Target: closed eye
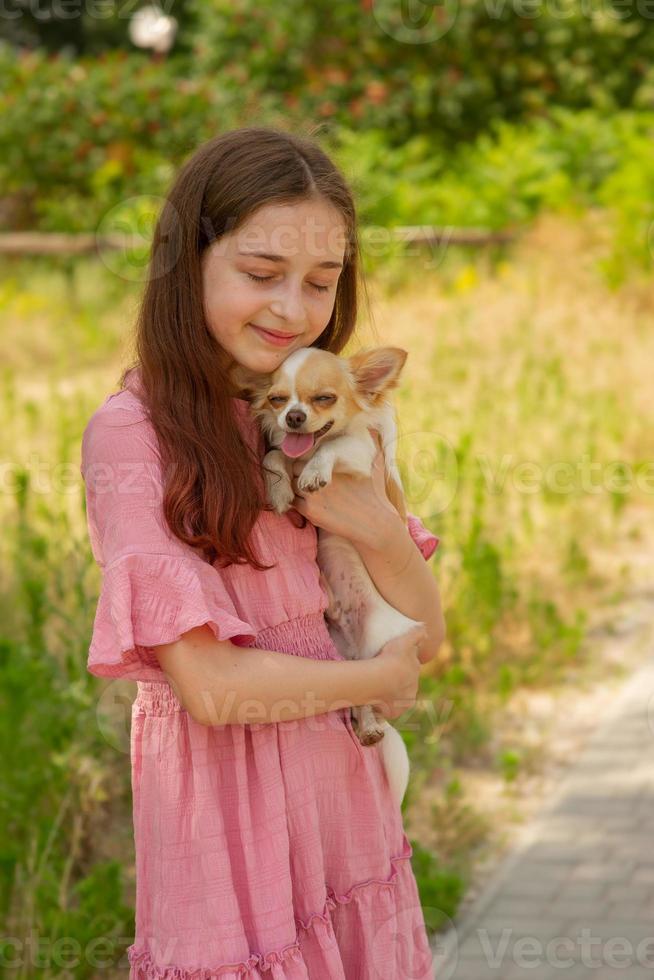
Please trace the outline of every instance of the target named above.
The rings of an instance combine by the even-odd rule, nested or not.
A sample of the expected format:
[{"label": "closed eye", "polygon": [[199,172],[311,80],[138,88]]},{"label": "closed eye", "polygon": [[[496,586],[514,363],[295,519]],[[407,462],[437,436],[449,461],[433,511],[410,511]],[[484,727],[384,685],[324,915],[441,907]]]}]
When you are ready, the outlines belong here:
[{"label": "closed eye", "polygon": [[[264,283],[269,281],[275,277],[260,277],[250,273],[246,273],[250,279],[258,283]],[[313,283],[309,283],[316,291],[321,292],[327,292],[332,287],[319,285]]]}]

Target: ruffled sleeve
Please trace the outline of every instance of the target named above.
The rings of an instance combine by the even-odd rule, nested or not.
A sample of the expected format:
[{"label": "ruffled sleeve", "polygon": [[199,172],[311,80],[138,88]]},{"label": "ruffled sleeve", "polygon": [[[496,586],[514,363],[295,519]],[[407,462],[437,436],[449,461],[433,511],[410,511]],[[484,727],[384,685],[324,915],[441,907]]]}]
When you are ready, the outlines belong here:
[{"label": "ruffled sleeve", "polygon": [[429,559],[435,551],[440,542],[440,538],[429,531],[418,517],[407,512],[407,524],[409,532],[414,541],[420,550],[425,560]]},{"label": "ruffled sleeve", "polygon": [[257,632],[240,615],[219,570],[170,533],[162,514],[163,488],[156,434],[144,413],[134,409],[135,397],[126,391],[111,396],[92,416],[82,436],[81,472],[85,485],[87,524],[94,558],[102,570],[102,587],[96,610],[87,668],[92,675],[143,680],[165,679],[153,647],[178,640],[185,631],[208,623],[216,638],[247,646],[254,642]]}]

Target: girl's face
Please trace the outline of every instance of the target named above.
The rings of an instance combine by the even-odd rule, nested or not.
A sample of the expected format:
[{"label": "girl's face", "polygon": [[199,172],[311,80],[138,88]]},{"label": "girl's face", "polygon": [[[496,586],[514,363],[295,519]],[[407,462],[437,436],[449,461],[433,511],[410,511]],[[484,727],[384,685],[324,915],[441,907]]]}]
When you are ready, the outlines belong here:
[{"label": "girl's face", "polygon": [[[209,330],[232,360],[256,373],[273,373],[293,350],[311,345],[327,326],[333,311],[338,280],[343,266],[346,240],[343,219],[333,206],[321,199],[285,205],[267,205],[260,208],[236,231],[224,234],[206,249],[202,257],[203,299],[205,318]],[[262,330],[288,335],[288,341],[276,342]]]}]

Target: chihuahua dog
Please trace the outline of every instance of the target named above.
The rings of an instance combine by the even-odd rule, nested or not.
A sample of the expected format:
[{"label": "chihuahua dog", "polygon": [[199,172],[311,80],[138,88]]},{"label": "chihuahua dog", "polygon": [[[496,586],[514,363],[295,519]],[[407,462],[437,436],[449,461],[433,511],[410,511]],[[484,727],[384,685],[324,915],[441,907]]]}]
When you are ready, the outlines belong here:
[{"label": "chihuahua dog", "polygon": [[[394,455],[397,427],[388,392],[396,387],[408,353],[392,346],[363,350],[346,359],[316,348],[303,348],[293,352],[273,374],[258,375],[237,364],[230,376],[261,428],[267,445],[263,462],[266,493],[273,508],[279,515],[291,508],[295,495],[292,482],[294,462],[299,459],[304,463],[296,484],[301,493],[314,492],[328,484],[334,472],[369,478],[377,448],[368,428],[379,431],[384,459],[386,495],[405,522],[407,517],[402,486]],[[375,656],[386,643],[420,624],[396,610],[380,596],[352,542],[318,527],[318,562],[329,603],[325,613],[329,633],[340,654],[347,659],[366,659]],[[391,791],[401,804],[409,779],[409,760],[401,735],[370,705],[351,708],[360,742],[367,746],[382,740],[380,747]]]}]

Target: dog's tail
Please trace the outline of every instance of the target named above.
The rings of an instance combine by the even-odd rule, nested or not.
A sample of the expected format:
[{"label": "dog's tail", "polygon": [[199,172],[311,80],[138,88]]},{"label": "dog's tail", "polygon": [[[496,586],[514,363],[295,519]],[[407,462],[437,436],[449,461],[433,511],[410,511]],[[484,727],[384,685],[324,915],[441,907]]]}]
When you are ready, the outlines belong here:
[{"label": "dog's tail", "polygon": [[399,807],[405,794],[409,779],[410,765],[407,750],[401,735],[391,724],[383,719],[384,736],[378,744],[381,752],[388,781],[391,791]]}]

